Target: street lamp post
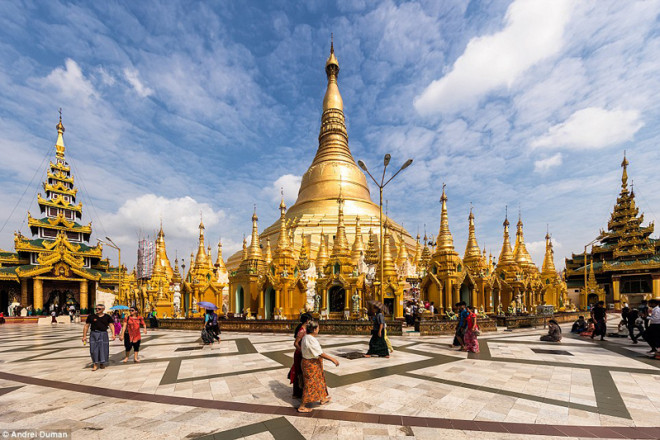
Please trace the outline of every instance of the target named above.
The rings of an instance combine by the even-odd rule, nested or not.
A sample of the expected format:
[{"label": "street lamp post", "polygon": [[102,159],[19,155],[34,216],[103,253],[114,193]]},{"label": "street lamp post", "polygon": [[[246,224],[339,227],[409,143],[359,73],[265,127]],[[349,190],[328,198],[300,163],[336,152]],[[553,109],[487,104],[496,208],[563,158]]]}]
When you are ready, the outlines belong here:
[{"label": "street lamp post", "polygon": [[408,159],[393,176],[386,181],[384,181],[386,170],[391,158],[391,154],[386,154],[384,157],[384,167],[380,183],[371,175],[365,163],[361,160],[358,161],[358,164],[363,171],[370,177],[379,189],[379,207],[380,211],[379,216],[379,229],[380,233],[379,240],[380,250],[379,255],[380,277],[380,298],[382,302],[384,298],[384,267],[383,252],[384,248],[383,225],[383,190],[386,185],[396,177],[399,173],[412,164],[413,159]]},{"label": "street lamp post", "polygon": [[118,251],[118,268],[119,276],[118,274],[119,280],[118,290],[119,294],[118,296],[119,298],[119,302],[123,302],[122,289],[122,279],[121,256],[121,250],[110,238],[106,236],[105,239],[108,241],[106,242],[99,239],[96,240],[100,242],[106,244],[111,247]]}]

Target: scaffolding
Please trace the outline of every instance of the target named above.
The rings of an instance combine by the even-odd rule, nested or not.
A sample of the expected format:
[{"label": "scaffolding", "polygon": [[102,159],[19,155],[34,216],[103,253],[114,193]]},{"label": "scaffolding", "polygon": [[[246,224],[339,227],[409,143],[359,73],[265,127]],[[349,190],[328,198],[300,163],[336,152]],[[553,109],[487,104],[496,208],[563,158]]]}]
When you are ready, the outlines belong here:
[{"label": "scaffolding", "polygon": [[155,243],[148,238],[143,238],[138,241],[137,260],[137,279],[140,280],[149,279],[152,277],[155,258]]}]

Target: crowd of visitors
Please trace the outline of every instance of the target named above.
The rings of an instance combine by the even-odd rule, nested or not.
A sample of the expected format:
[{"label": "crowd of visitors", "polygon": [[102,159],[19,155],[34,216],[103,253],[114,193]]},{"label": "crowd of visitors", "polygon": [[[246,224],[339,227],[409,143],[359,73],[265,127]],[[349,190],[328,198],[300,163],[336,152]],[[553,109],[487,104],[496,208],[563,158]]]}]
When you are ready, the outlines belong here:
[{"label": "crowd of visitors", "polygon": [[571,332],[593,339],[600,335],[600,340],[604,340],[605,336],[613,338],[630,338],[633,344],[637,344],[640,338],[649,344],[650,349],[649,354],[655,353],[656,359],[660,359],[660,354],[657,350],[660,346],[660,302],[657,298],[650,300],[643,300],[638,308],[632,308],[625,304],[621,311],[621,319],[618,324],[616,332],[607,333],[607,317],[604,302],[600,301],[591,310],[591,317],[585,321],[585,316],[580,316],[572,325]]}]

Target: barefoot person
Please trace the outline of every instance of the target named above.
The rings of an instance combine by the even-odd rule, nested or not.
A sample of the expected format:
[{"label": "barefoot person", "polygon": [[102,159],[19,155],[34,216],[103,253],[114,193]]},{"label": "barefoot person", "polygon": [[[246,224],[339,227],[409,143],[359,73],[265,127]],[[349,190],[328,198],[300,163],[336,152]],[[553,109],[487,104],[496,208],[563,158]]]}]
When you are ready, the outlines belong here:
[{"label": "barefoot person", "polygon": [[120,340],[124,341],[126,355],[122,362],[127,363],[132,348],[134,352],[134,362],[139,364],[138,354],[140,349],[141,337],[140,326],[144,327],[144,334],[147,335],[147,329],[146,324],[142,316],[139,316],[136,307],[131,307],[129,310],[129,316],[125,318],[120,332]]},{"label": "barefoot person", "polygon": [[300,316],[300,323],[294,332],[294,338],[295,336],[294,344],[295,350],[293,359],[293,364],[290,370],[288,377],[293,385],[293,397],[298,399],[302,398],[304,386],[304,383],[302,367],[302,353],[301,346],[302,340],[306,334],[306,323],[312,320],[312,315],[309,313],[305,313]]},{"label": "barefoot person", "polygon": [[323,370],[323,359],[333,362],[335,366],[339,366],[339,362],[334,358],[324,353],[316,337],[319,331],[319,327],[317,323],[313,321],[308,321],[306,328],[306,335],[303,337],[301,345],[302,358],[302,368],[304,379],[303,395],[301,404],[298,409],[299,412],[310,412],[313,410],[305,405],[314,402],[318,402],[322,405],[329,402],[330,398],[328,395],[326,383]]},{"label": "barefoot person", "polygon": [[90,346],[90,354],[93,362],[92,371],[96,371],[99,366],[103,369],[109,361],[109,346],[108,329],[111,329],[111,339],[115,341],[113,322],[112,317],[104,313],[105,308],[104,304],[97,304],[95,308],[96,314],[92,314],[88,315],[84,326],[82,340],[86,342],[88,330],[92,327],[89,340]]},{"label": "barefoot person", "polygon": [[389,348],[385,336],[385,321],[383,311],[383,305],[379,302],[374,302],[372,305],[374,312],[372,334],[369,344],[369,348],[365,357],[379,356],[389,358]]}]

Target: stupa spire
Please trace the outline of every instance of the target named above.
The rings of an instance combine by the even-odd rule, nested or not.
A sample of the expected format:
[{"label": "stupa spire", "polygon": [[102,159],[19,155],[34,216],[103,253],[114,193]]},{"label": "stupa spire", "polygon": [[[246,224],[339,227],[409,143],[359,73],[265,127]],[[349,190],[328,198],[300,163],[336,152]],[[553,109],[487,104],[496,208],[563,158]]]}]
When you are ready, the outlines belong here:
[{"label": "stupa spire", "polygon": [[222,252],[222,245],[221,240],[218,241],[217,250],[217,257],[215,265],[216,268],[220,270],[226,270],[226,267],[223,259]]},{"label": "stupa spire", "polygon": [[319,249],[317,254],[316,263],[316,267],[318,271],[322,271],[326,265],[328,260],[327,244],[327,240],[322,228],[321,233]]},{"label": "stupa spire", "polygon": [[[383,268],[384,278],[394,276],[396,276],[396,270],[394,264],[394,260],[392,255],[388,222],[386,221],[383,227],[383,233],[384,237],[383,242]],[[377,275],[379,275],[381,270],[380,264],[377,269]]]},{"label": "stupa spire", "polygon": [[443,184],[443,188],[442,195],[440,200],[442,204],[441,217],[441,223],[439,233],[437,239],[437,245],[435,253],[438,253],[442,251],[455,252],[453,241],[453,238],[449,229],[448,220],[447,201],[447,197],[445,191],[445,184]]},{"label": "stupa spire", "polygon": [[511,248],[510,240],[509,235],[509,226],[510,224],[508,220],[508,206],[507,208],[507,212],[505,216],[505,220],[503,223],[504,230],[503,235],[503,242],[502,249],[499,256],[498,262],[498,266],[508,264],[515,263],[513,252]]},{"label": "stupa spire", "polygon": [[476,266],[482,258],[481,252],[477,243],[475,231],[474,216],[472,208],[471,209],[468,217],[469,227],[469,234],[467,243],[466,248],[463,259],[466,265],[471,266]]},{"label": "stupa spire", "polygon": [[545,237],[546,241],[546,248],[545,255],[542,267],[542,273],[544,276],[553,275],[553,277],[556,273],[556,270],[554,262],[554,255],[550,233],[548,232]]},{"label": "stupa spire", "polygon": [[354,263],[358,262],[360,258],[360,255],[364,253],[365,249],[362,236],[359,216],[357,216],[356,219],[355,235],[355,239],[353,244],[351,253],[351,257]]},{"label": "stupa spire", "polygon": [[300,253],[298,259],[297,266],[302,270],[308,270],[311,264],[309,259],[309,255],[307,243],[307,240],[305,236],[304,231],[301,231],[301,235],[302,241]]},{"label": "stupa spire", "polygon": [[519,212],[519,219],[517,225],[516,241],[514,249],[514,260],[522,267],[529,266],[533,266],[534,264],[530,254],[529,253],[526,248],[524,240],[523,225],[520,210]]},{"label": "stupa spire", "polygon": [[343,102],[338,85],[339,64],[335,54],[334,43],[331,42],[330,54],[325,63],[325,71],[327,78],[327,87],[324,97],[318,148],[314,159],[307,172],[303,175],[297,200],[288,213],[288,218],[292,218],[307,210],[302,205],[307,204],[318,206],[323,205],[327,210],[336,199],[339,186],[343,186],[344,198],[351,201],[349,214],[366,211],[374,214],[378,213],[378,206],[371,201],[370,195],[365,175],[358,168],[349,148],[347,131],[345,121]]},{"label": "stupa spire", "polygon": [[205,248],[205,242],[204,233],[205,227],[203,223],[203,220],[200,213],[199,236],[198,245],[198,249],[194,264],[197,269],[203,265],[207,265],[208,261]]},{"label": "stupa spire", "polygon": [[251,259],[262,259],[262,254],[259,241],[258,224],[258,217],[256,211],[256,206],[255,204],[252,219],[252,233],[250,246],[248,250],[248,257]]},{"label": "stupa spire", "polygon": [[337,199],[338,209],[338,222],[336,234],[333,245],[332,257],[344,257],[348,255],[350,251],[348,242],[345,231],[344,216],[343,208],[344,202],[342,195],[341,185],[339,195]]},{"label": "stupa spire", "polygon": [[56,147],[56,157],[64,160],[65,147],[63,139],[63,135],[65,131],[65,129],[62,123],[62,110],[60,107],[59,112],[59,121],[56,127],[58,134],[57,140],[55,145]]},{"label": "stupa spire", "polygon": [[280,205],[280,231],[278,240],[277,245],[277,252],[281,253],[289,249],[290,243],[288,237],[286,223],[286,205],[282,194],[282,199]]}]

